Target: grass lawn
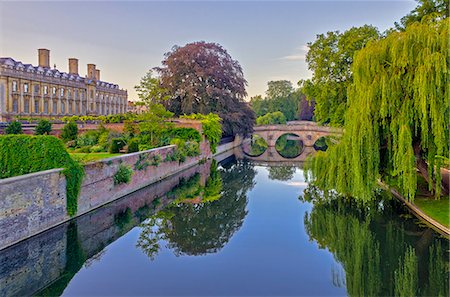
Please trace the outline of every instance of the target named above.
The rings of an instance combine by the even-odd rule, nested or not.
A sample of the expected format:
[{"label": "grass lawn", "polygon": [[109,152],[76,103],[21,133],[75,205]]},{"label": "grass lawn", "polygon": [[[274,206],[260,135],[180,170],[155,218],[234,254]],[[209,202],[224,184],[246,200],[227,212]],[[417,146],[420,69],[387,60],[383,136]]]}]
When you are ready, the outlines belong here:
[{"label": "grass lawn", "polygon": [[449,197],[443,197],[439,200],[435,200],[432,196],[432,198],[417,196],[414,201],[414,204],[418,207],[425,213],[446,227],[450,228],[450,212]]},{"label": "grass lawn", "polygon": [[118,154],[114,154],[103,152],[99,152],[101,153],[70,153],[71,156],[76,160],[82,163],[88,163],[94,161],[105,159],[121,155],[122,154],[116,153]]}]

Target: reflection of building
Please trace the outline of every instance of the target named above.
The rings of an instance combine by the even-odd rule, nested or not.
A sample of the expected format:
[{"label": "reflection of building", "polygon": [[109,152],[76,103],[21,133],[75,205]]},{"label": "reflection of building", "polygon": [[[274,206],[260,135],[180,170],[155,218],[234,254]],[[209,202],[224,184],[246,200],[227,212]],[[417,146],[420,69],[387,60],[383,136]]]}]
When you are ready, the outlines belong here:
[{"label": "reflection of building", "polygon": [[87,64],[87,77],[81,77],[78,72],[78,59],[69,58],[69,73],[61,72],[59,70],[50,68],[50,51],[46,49],[39,49],[39,65],[24,64],[11,58],[0,58],[0,121],[10,120],[16,116],[27,116],[36,117],[45,116],[84,115],[104,115],[122,113],[127,111],[127,91],[120,89],[118,85],[105,82],[100,80],[100,72],[94,64]]},{"label": "reflection of building", "polygon": [[144,105],[136,104],[136,102],[130,101],[128,101],[128,112],[135,113],[135,114],[139,114],[144,113],[148,111],[148,107]]}]

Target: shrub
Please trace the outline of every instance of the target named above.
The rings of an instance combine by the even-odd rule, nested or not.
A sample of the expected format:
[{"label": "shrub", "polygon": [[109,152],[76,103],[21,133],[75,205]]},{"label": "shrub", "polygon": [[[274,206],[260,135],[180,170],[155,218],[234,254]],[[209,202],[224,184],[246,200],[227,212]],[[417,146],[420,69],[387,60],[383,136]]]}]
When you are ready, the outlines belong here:
[{"label": "shrub", "polygon": [[21,134],[23,133],[22,128],[22,124],[18,121],[11,121],[7,127],[6,126],[5,133],[8,134]]},{"label": "shrub", "polygon": [[160,155],[154,155],[152,158],[152,159],[151,165],[153,166],[157,166],[155,167],[159,166],[160,162],[161,164],[162,159]]},{"label": "shrub", "polygon": [[175,138],[171,140],[171,144],[173,144],[177,146],[176,152],[177,150],[178,154],[177,154],[179,162],[184,162],[186,158],[187,157],[191,157],[199,155],[201,153],[200,150],[199,144],[196,142],[187,142],[182,140],[182,139]]},{"label": "shrub", "polygon": [[125,120],[124,123],[124,132],[127,133],[132,136],[136,135],[138,132],[138,125],[131,120]]},{"label": "shrub", "polygon": [[127,152],[129,153],[138,152],[139,150],[139,144],[137,139],[131,139],[128,143],[128,148]]},{"label": "shrub", "polygon": [[195,142],[186,142],[184,147],[186,154],[188,157],[192,157],[200,155],[201,152],[200,149],[199,143]]},{"label": "shrub", "polygon": [[52,123],[49,121],[45,119],[40,119],[42,120],[39,120],[38,124],[35,129],[35,134],[37,135],[41,135],[50,134],[50,133],[52,129]]},{"label": "shrub", "polygon": [[102,146],[98,145],[95,145],[91,147],[90,150],[91,153],[96,153],[104,151],[104,148]]},{"label": "shrub", "polygon": [[221,118],[216,114],[211,113],[207,115],[199,114],[193,114],[186,116],[181,116],[181,118],[185,118],[189,119],[200,120],[202,124],[203,133],[209,142],[210,144],[211,150],[214,154],[216,152],[217,146],[222,136]]},{"label": "shrub", "polygon": [[201,142],[202,138],[200,132],[193,128],[190,128],[179,127],[175,128],[167,129],[167,133],[170,138],[178,138],[187,141],[192,141]]},{"label": "shrub", "polygon": [[79,135],[76,142],[78,147],[93,146],[98,144],[99,136],[99,131],[95,130],[90,130],[92,131],[88,131]]},{"label": "shrub", "polygon": [[150,164],[146,158],[144,154],[140,154],[138,158],[138,159],[134,165],[134,169],[139,171],[144,170],[146,170],[147,167],[151,165]]},{"label": "shrub", "polygon": [[116,185],[124,183],[128,183],[131,181],[131,177],[133,173],[133,171],[131,167],[127,165],[120,164],[118,170],[115,174],[113,178],[114,180],[114,184]]},{"label": "shrub", "polygon": [[78,131],[78,127],[76,123],[72,121],[64,125],[61,135],[61,139],[65,142],[72,140],[76,140],[77,138]]},{"label": "shrub", "polygon": [[114,138],[113,140],[112,138],[111,144],[109,150],[110,153],[119,153],[120,151],[126,144],[125,140],[121,138]]},{"label": "shrub", "polygon": [[8,135],[4,136],[0,136],[0,179],[27,174],[40,171],[57,168],[64,168],[63,174],[66,176],[66,193],[67,201],[66,205],[67,211],[70,216],[76,215],[77,207],[77,200],[80,189],[82,179],[84,174],[82,166],[77,162],[73,160],[66,150],[62,142],[54,136],[40,136],[18,135]]}]

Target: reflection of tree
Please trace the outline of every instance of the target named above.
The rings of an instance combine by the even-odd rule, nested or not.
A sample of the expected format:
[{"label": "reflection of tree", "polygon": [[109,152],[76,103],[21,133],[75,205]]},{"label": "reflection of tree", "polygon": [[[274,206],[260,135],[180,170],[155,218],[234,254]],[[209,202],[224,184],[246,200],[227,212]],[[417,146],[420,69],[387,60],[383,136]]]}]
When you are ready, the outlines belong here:
[{"label": "reflection of tree", "polygon": [[[173,249],[176,255],[199,255],[216,252],[221,249],[241,226],[246,215],[247,193],[254,185],[255,171],[250,163],[246,161],[240,161],[229,164],[220,170],[221,177],[224,187],[221,192],[221,198],[211,202],[204,202],[197,204],[179,202],[170,205],[160,212],[154,217],[143,224],[143,230],[138,241],[138,245],[150,258],[154,258],[159,250],[159,244],[160,240],[166,240],[169,248]],[[218,184],[217,178],[211,178],[211,183]]]},{"label": "reflection of tree", "polygon": [[217,161],[213,159],[210,169],[210,174],[208,178],[207,179],[204,189],[204,194],[203,201],[213,201],[219,199],[221,196],[221,192],[223,188],[223,183],[221,175],[219,171],[218,170]]},{"label": "reflection of tree", "polygon": [[252,156],[258,156],[264,153],[265,151],[268,147],[268,145],[264,139],[258,135],[252,135],[252,139],[250,144],[251,148],[251,150],[248,154]]},{"label": "reflection of tree", "polygon": [[269,174],[269,179],[274,180],[288,181],[288,180],[292,179],[296,170],[296,166],[283,166],[277,167],[279,166],[275,167],[270,167],[268,168]]},{"label": "reflection of tree", "polygon": [[[400,219],[398,204],[394,201],[381,196],[378,200],[364,205],[358,205],[356,201],[338,197],[332,192],[324,193],[310,185],[300,200],[312,202],[314,206],[310,213],[305,216],[305,228],[310,238],[318,243],[320,248],[327,248],[342,265],[345,270],[345,282],[349,296],[391,296],[395,294],[431,295],[437,295],[448,296],[449,277],[448,272],[448,258],[440,245],[445,244],[448,250],[448,242],[440,239],[421,229],[416,225]],[[428,245],[425,249],[420,245]]]},{"label": "reflection of tree", "polygon": [[275,147],[276,149],[280,155],[286,158],[294,158],[300,155],[302,150],[302,146],[300,141],[294,140],[290,140],[289,141],[288,136],[298,137],[294,134],[285,134],[280,137],[277,139]]}]

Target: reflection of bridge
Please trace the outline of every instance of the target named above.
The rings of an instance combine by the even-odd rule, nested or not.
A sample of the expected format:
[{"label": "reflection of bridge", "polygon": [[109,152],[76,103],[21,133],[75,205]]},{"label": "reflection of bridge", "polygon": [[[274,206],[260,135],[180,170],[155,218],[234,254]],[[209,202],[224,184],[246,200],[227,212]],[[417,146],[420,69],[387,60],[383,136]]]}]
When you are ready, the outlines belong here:
[{"label": "reflection of bridge", "polygon": [[298,136],[298,140],[302,141],[303,146],[310,147],[314,146],[315,142],[320,138],[324,136],[339,136],[342,134],[342,130],[338,128],[329,127],[325,126],[318,126],[315,122],[305,121],[293,121],[283,125],[273,125],[255,126],[253,134],[262,137],[267,143],[269,147],[275,147],[276,142],[281,135],[288,134],[293,134]]},{"label": "reflection of bridge", "polygon": [[256,156],[251,156],[245,153],[246,147],[250,143],[246,142],[248,143],[243,144],[242,155],[246,158],[260,164],[272,166],[282,166],[299,165],[306,161],[307,157],[314,154],[317,151],[312,147],[303,147],[301,154],[296,157],[292,158],[286,158],[280,155],[277,150],[273,147],[268,147],[262,155]]}]

